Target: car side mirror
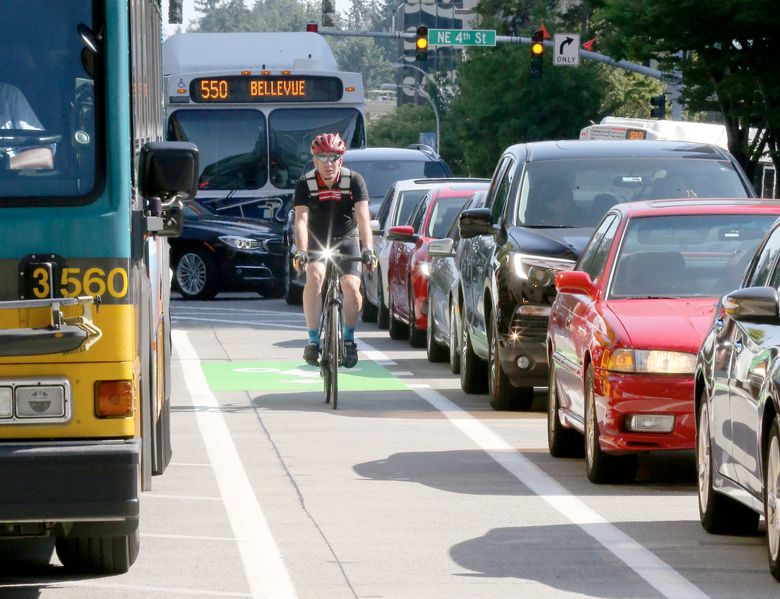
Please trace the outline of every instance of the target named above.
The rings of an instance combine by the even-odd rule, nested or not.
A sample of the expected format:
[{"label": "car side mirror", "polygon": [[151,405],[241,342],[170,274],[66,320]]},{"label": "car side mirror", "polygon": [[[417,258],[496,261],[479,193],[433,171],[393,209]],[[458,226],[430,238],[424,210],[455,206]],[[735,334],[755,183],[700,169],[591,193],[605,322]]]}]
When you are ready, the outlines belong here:
[{"label": "car side mirror", "polygon": [[453,249],[454,241],[450,238],[444,238],[431,241],[428,247],[428,254],[432,257],[451,257],[455,255]]},{"label": "car side mirror", "polygon": [[461,238],[471,238],[480,235],[492,235],[494,231],[492,223],[490,209],[486,208],[475,208],[462,211],[459,217],[459,227]]},{"label": "car side mirror", "polygon": [[387,239],[391,241],[396,241],[412,243],[416,243],[419,237],[415,235],[413,227],[406,225],[402,226],[397,226],[391,227],[388,231]]},{"label": "car side mirror", "polygon": [[381,226],[378,220],[376,219],[371,219],[369,225],[370,223],[370,228],[373,233],[379,233],[381,230]]},{"label": "car side mirror", "polygon": [[723,303],[723,308],[726,314],[734,320],[746,322],[764,322],[777,320],[780,312],[777,292],[773,287],[751,287],[737,290],[728,294]]},{"label": "car side mirror", "polygon": [[585,295],[590,298],[595,298],[597,290],[595,285],[588,273],[583,271],[561,271],[555,274],[555,284],[557,291],[561,293],[578,294]]}]

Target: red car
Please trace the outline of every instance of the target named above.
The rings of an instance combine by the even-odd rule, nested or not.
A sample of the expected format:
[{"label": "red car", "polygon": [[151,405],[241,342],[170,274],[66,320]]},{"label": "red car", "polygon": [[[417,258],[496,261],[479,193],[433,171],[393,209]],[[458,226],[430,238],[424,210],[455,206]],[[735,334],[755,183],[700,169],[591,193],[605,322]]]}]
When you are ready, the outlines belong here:
[{"label": "red car", "polygon": [[422,198],[406,226],[391,227],[387,237],[392,243],[389,255],[388,280],[388,298],[390,318],[389,331],[391,338],[398,339],[408,336],[410,343],[416,347],[424,346],[426,340],[428,301],[428,280],[432,258],[428,254],[428,245],[431,240],[445,237],[461,211],[475,192],[488,189],[489,181],[477,182],[471,181],[467,183],[449,183],[437,185]]},{"label": "red car", "polygon": [[695,448],[694,373],[697,353],[713,319],[716,300],[739,285],[744,271],[761,238],[780,214],[780,205],[777,201],[688,199],[625,203],[613,207],[600,222],[573,271],[559,272],[554,279],[558,293],[551,309],[547,338],[549,362],[548,443],[552,456],[570,455],[583,449],[583,435],[587,478],[596,483],[633,479],[637,453],[658,450],[686,450]]}]

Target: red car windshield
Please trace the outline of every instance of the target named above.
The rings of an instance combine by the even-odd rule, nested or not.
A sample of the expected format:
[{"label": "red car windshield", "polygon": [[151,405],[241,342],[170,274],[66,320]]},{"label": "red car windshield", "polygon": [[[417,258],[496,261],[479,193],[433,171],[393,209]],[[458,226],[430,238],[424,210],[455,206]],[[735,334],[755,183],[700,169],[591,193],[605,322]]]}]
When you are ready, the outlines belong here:
[{"label": "red car windshield", "polygon": [[627,225],[613,271],[609,297],[613,299],[622,298],[670,297],[719,297],[738,286],[748,262],[765,233],[776,219],[776,215],[758,214],[746,215],[720,214],[716,215],[694,215],[635,218]]}]

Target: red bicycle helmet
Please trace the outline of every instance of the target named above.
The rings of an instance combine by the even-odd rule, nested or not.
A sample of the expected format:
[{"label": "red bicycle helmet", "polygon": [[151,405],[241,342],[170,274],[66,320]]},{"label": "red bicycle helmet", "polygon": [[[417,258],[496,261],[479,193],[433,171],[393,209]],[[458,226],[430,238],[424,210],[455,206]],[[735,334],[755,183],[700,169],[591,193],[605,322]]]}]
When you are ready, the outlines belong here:
[{"label": "red bicycle helmet", "polygon": [[314,138],[311,144],[311,153],[314,154],[321,153],[325,154],[329,153],[333,153],[341,155],[346,151],[346,145],[338,133],[323,133]]}]

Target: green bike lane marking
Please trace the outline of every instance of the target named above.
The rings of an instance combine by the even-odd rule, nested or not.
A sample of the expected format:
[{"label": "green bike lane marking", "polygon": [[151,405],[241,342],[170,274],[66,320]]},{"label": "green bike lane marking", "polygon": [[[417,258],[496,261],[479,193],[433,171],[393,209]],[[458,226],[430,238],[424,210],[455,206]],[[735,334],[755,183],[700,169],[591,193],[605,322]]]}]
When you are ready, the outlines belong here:
[{"label": "green bike lane marking", "polygon": [[[322,381],[318,367],[308,365],[298,360],[260,360],[256,361],[203,361],[202,366],[211,391],[251,391],[300,393],[305,392],[322,392]],[[364,360],[352,369],[339,368],[338,379],[339,391],[405,391],[410,389],[406,384],[380,365],[370,360]]]}]

